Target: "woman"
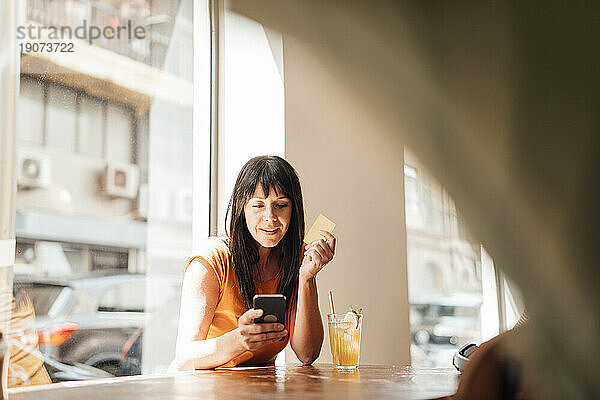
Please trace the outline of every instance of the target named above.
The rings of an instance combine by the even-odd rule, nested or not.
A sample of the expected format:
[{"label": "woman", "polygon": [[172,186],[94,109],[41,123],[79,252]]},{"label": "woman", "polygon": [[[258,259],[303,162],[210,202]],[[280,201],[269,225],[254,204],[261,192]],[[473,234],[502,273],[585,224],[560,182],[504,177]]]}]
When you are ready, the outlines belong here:
[{"label": "woman", "polygon": [[[205,249],[188,263],[184,277],[176,355],[173,367],[180,370],[212,368],[223,366],[272,364],[277,354],[289,343],[302,364],[310,364],[319,356],[323,339],[323,329],[318,302],[316,275],[334,256],[336,239],[331,233],[321,231],[322,238],[307,245],[303,252],[304,214],[300,183],[295,171],[288,162],[278,156],[261,156],[249,160],[239,173],[229,204],[226,218],[229,222],[227,239],[210,238]],[[285,326],[277,323],[253,323],[254,319],[262,316],[262,310],[251,309],[254,294],[270,294],[283,293],[287,300]]]}]

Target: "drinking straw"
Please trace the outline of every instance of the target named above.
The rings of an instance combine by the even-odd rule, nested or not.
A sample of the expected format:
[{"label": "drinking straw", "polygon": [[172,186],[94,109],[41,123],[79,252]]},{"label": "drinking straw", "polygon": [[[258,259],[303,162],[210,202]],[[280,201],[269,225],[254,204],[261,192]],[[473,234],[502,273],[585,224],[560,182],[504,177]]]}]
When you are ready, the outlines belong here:
[{"label": "drinking straw", "polygon": [[329,300],[330,312],[331,314],[335,314],[334,304],[333,299],[333,295],[331,289],[329,292]]}]

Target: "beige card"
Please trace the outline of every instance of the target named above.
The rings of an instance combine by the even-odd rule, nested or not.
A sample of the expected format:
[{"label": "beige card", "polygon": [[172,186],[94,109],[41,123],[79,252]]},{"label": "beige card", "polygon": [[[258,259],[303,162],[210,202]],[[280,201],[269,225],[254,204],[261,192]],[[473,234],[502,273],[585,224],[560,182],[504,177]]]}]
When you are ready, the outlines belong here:
[{"label": "beige card", "polygon": [[305,236],[304,241],[307,245],[314,241],[322,238],[322,237],[319,231],[320,230],[326,231],[332,233],[335,227],[335,223],[330,220],[326,217],[324,215],[320,214],[315,221],[308,232]]}]

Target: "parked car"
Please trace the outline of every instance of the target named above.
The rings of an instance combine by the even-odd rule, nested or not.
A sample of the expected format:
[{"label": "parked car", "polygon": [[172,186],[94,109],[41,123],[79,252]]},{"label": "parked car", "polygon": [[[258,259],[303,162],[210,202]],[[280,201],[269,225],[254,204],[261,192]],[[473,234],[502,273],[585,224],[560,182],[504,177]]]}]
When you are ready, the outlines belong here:
[{"label": "parked car", "polygon": [[410,312],[411,332],[412,338],[411,353],[413,360],[418,359],[421,366],[451,366],[453,357],[458,347],[466,343],[478,341],[480,334],[480,318],[481,296],[477,294],[455,294],[451,296],[444,296],[433,294],[426,298],[422,297],[411,299]]},{"label": "parked car", "polygon": [[142,356],[143,334],[144,329],[140,328],[130,336],[123,346],[122,350],[121,369],[120,376],[139,375],[142,373]]},{"label": "parked car", "polygon": [[479,336],[479,315],[481,303],[481,296],[464,294],[445,297],[441,296],[431,296],[427,298],[412,299],[410,307],[411,333],[415,344],[422,346],[429,344],[448,345],[456,346],[463,339],[472,339]]},{"label": "parked car", "polygon": [[[33,303],[36,314],[36,323],[41,353],[60,363],[76,366],[89,366],[106,371],[112,375],[119,375],[121,370],[121,350],[129,336],[143,326],[146,315],[144,311],[145,293],[145,275],[139,274],[118,273],[112,272],[93,273],[83,277],[64,279],[33,278],[16,276],[14,281],[26,291]],[[69,374],[59,371],[55,366],[45,363],[53,380],[64,380]]]}]

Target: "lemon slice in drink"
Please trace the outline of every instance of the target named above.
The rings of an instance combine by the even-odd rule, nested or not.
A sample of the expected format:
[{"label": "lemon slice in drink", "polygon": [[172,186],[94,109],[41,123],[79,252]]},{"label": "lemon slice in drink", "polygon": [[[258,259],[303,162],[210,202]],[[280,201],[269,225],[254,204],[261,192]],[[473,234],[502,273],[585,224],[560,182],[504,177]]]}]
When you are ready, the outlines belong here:
[{"label": "lemon slice in drink", "polygon": [[344,322],[347,323],[352,323],[351,327],[357,328],[358,326],[358,321],[356,316],[355,313],[351,312],[349,312],[345,314]]}]

